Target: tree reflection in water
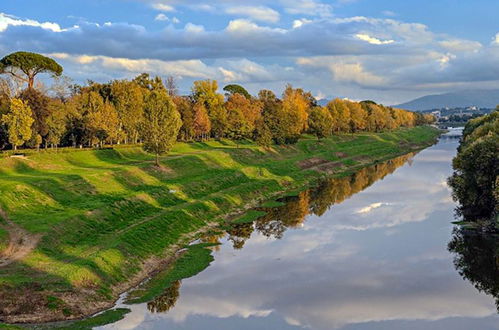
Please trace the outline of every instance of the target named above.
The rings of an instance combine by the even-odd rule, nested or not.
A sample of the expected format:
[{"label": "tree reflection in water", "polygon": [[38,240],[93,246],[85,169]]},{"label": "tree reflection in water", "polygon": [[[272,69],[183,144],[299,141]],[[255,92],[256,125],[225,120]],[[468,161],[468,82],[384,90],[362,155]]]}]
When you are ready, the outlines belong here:
[{"label": "tree reflection in water", "polygon": [[452,239],[448,246],[449,251],[455,254],[454,265],[461,276],[471,282],[478,290],[494,297],[498,311],[499,313],[499,235],[495,234],[488,234],[475,230],[471,230],[455,227]]},{"label": "tree reflection in water", "polygon": [[[234,249],[242,249],[255,230],[267,237],[278,239],[282,238],[287,229],[300,227],[304,222],[307,215],[312,214],[322,216],[332,205],[343,202],[351,196],[367,188],[377,181],[392,173],[398,168],[411,160],[415,154],[411,153],[360,170],[354,174],[343,178],[326,179],[315,188],[304,191],[297,196],[279,199],[285,205],[278,207],[261,209],[267,212],[264,216],[251,223],[242,223],[232,224],[226,233],[212,233],[200,239],[201,242],[210,243],[218,243],[228,233],[228,240],[232,242]],[[163,294],[147,304],[148,310],[153,313],[163,313],[169,311],[175,304],[179,296],[181,281],[176,281],[173,285],[165,290]],[[214,247],[215,252],[220,247]]]},{"label": "tree reflection in water", "polygon": [[147,303],[148,310],[152,313],[165,313],[174,307],[177,301],[179,296],[179,292],[181,284],[181,281],[177,280],[171,286],[167,288],[163,294],[157,297],[153,300]]},{"label": "tree reflection in water", "polygon": [[319,216],[323,215],[332,205],[340,203],[357,193],[367,188],[377,181],[392,173],[398,168],[406,163],[411,161],[415,154],[411,153],[375,165],[364,168],[350,176],[323,180],[318,187],[301,192],[298,196],[282,198],[279,201],[285,204],[279,207],[262,209],[267,213],[253,223],[239,224],[232,225],[230,230],[228,230],[229,238],[232,242],[235,249],[239,249],[243,247],[246,240],[249,239],[253,231],[256,230],[265,236],[271,238],[279,239],[283,237],[285,231],[290,228],[296,228],[301,226],[305,220],[307,215],[312,214]]}]

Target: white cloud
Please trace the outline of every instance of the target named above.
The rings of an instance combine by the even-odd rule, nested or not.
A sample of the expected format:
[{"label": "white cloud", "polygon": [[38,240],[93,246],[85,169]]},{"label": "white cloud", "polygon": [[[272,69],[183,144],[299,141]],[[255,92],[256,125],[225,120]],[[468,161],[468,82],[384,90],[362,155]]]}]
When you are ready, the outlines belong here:
[{"label": "white cloud", "polygon": [[366,34],[357,34],[354,36],[360,40],[366,41],[367,42],[371,44],[378,45],[382,45],[391,44],[395,42],[394,40],[381,40],[370,36]]},{"label": "white cloud", "polygon": [[360,209],[354,213],[361,214],[363,214],[368,213],[375,209],[379,208],[385,204],[383,203],[372,203],[370,205]]},{"label": "white cloud", "polygon": [[235,6],[226,8],[225,13],[232,15],[235,15],[247,17],[257,21],[276,23],[280,20],[280,14],[275,10],[271,8],[263,6]]},{"label": "white cloud", "polygon": [[308,19],[302,18],[303,19],[298,19],[293,21],[293,29],[299,28],[306,24],[312,23],[313,21]]},{"label": "white cloud", "polygon": [[37,27],[54,32],[63,32],[59,24],[50,22],[40,22],[33,20],[29,19],[23,20],[17,17],[10,15],[5,14],[0,12],[0,32],[4,31],[10,26],[26,26]]},{"label": "white cloud", "polygon": [[398,15],[394,12],[389,10],[384,10],[382,13],[384,16],[393,17],[397,16]]},{"label": "white cloud", "polygon": [[152,6],[155,9],[161,11],[168,12],[172,12],[176,11],[174,7],[170,5],[162,3],[153,3]]},{"label": "white cloud", "polygon": [[332,15],[332,6],[328,4],[313,0],[281,0],[280,2],[284,8],[287,13],[295,15],[302,15],[315,16],[328,17]]},{"label": "white cloud", "polygon": [[159,14],[155,17],[156,22],[157,21],[168,21],[169,19],[165,14],[161,13]]},{"label": "white cloud", "polygon": [[191,33],[197,34],[201,33],[205,31],[204,27],[202,25],[198,25],[191,23],[187,23],[184,28],[186,32]]}]

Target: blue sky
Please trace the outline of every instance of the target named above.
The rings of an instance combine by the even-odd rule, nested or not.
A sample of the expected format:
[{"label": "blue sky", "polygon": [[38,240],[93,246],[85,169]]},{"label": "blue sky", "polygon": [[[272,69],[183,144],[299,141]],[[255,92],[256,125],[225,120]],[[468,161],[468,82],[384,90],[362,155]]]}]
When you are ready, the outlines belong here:
[{"label": "blue sky", "polygon": [[220,85],[239,83],[254,93],[263,88],[269,88],[279,93],[288,82],[312,91],[314,95],[325,98],[344,97],[357,100],[373,99],[386,104],[394,104],[427,94],[474,88],[499,88],[499,24],[493,15],[499,12],[499,2],[491,0],[460,1],[452,0],[340,0],[332,1],[310,0],[233,0],[211,1],[189,0],[3,0],[0,9],[0,54],[21,50],[39,52],[53,57],[64,66],[66,75],[80,83],[88,79],[99,81],[132,77],[142,72],[163,76],[172,75],[176,77],[182,92],[188,93],[193,80],[212,78],[218,80]]}]

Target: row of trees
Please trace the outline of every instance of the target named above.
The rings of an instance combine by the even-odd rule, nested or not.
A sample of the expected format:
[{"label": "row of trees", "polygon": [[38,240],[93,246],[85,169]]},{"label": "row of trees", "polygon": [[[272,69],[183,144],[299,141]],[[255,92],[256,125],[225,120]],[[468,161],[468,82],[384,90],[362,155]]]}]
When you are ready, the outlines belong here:
[{"label": "row of trees", "polygon": [[[261,90],[255,98],[239,85],[229,85],[224,88],[225,95],[218,92],[218,83],[213,80],[195,81],[190,96],[179,96],[173,77],[163,81],[143,73],[132,80],[117,80],[102,84],[89,81],[86,86],[56,85],[50,94],[34,87],[34,73],[47,72],[60,75],[62,70],[54,61],[37,54],[27,53],[14,53],[0,60],[0,69],[15,79],[25,74],[24,81],[29,81],[28,88],[20,92],[12,91],[12,81],[5,79],[0,83],[0,147],[5,148],[10,144],[14,149],[23,145],[30,147],[51,146],[100,146],[106,144],[143,142],[145,149],[158,155],[167,151],[177,139],[183,141],[195,141],[213,138],[229,138],[234,140],[251,139],[264,146],[274,143],[283,144],[296,142],[302,133],[311,133],[320,138],[337,133],[352,133],[362,131],[380,131],[429,123],[433,121],[433,117],[384,106],[368,101],[358,103],[339,99],[333,100],[325,107],[319,106],[311,93],[288,85],[279,99],[271,90]],[[26,63],[22,62],[23,56],[30,60]],[[37,62],[38,67],[28,67]]]},{"label": "row of trees", "polygon": [[453,190],[453,198],[461,204],[457,210],[458,215],[463,216],[464,220],[482,224],[484,229],[495,231],[499,229],[499,132],[499,105],[493,113],[479,118],[470,120],[465,127],[457,155],[453,161],[454,174],[449,179],[449,184]]}]

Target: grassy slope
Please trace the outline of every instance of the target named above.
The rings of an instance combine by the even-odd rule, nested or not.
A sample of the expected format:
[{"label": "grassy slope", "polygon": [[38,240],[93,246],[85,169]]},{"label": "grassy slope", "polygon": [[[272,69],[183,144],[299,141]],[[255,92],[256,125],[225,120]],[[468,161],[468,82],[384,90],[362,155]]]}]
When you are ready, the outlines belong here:
[{"label": "grassy slope", "polygon": [[[439,132],[428,127],[420,127],[387,133],[336,136],[321,142],[311,138],[302,139],[296,146],[276,147],[271,151],[265,151],[252,144],[241,144],[238,149],[231,141],[186,144],[178,143],[170,154],[162,159],[163,170],[154,169],[153,158],[137,148],[124,147],[111,150],[33,154],[26,159],[0,158],[0,207],[8,213],[11,219],[31,232],[44,235],[37,249],[24,259],[0,270],[0,286],[14,288],[20,294],[32,291],[47,292],[64,300],[64,292],[73,291],[88,289],[86,299],[92,299],[88,292],[98,292],[94,299],[110,298],[117,296],[112,287],[138,272],[144,259],[173,253],[171,247],[186,240],[186,235],[215,222],[221,222],[228,213],[241,210],[251,202],[267,200],[281,192],[295,190],[321,174],[316,172],[302,170],[297,166],[298,161],[314,157],[341,162],[350,167],[364,164],[352,159],[362,154],[371,157],[367,162],[390,158],[432,141]],[[69,300],[52,313],[80,315],[80,311]],[[345,152],[349,157],[339,160],[335,152]],[[14,313],[23,313],[22,307]]]}]

